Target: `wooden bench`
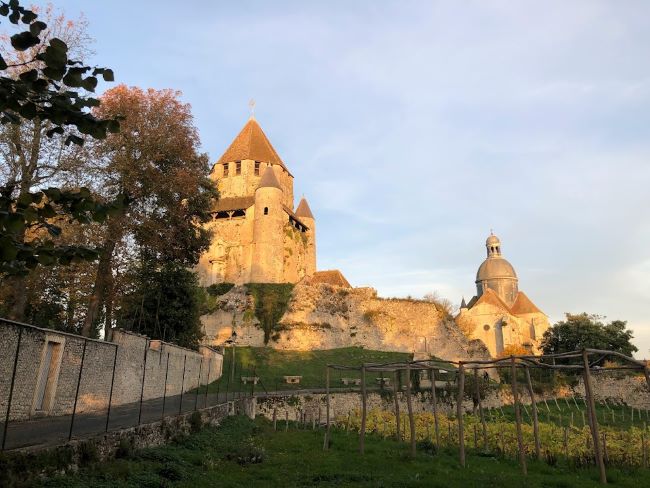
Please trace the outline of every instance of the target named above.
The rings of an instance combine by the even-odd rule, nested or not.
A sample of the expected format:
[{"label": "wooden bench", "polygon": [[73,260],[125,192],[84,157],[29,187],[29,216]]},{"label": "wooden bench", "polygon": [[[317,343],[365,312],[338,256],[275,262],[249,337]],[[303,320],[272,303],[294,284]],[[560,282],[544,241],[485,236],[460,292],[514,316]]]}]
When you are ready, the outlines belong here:
[{"label": "wooden bench", "polygon": [[361,379],[359,378],[341,378],[341,382],[345,385],[347,386],[350,385],[360,386],[361,384]]},{"label": "wooden bench", "polygon": [[298,384],[301,382],[302,376],[296,375],[286,375],[288,376],[284,376],[285,383],[290,384]]},{"label": "wooden bench", "polygon": [[242,383],[245,384],[252,383],[256,386],[259,380],[259,377],[255,376],[242,376],[241,379]]}]

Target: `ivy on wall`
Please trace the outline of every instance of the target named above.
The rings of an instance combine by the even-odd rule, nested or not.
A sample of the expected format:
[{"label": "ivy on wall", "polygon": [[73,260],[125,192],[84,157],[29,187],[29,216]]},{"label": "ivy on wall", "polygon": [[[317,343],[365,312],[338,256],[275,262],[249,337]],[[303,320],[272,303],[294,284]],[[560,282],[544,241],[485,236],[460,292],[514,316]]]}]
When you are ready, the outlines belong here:
[{"label": "ivy on wall", "polygon": [[260,326],[264,332],[264,343],[267,344],[271,340],[277,340],[282,329],[279,323],[287,308],[294,286],[293,284],[287,283],[276,284],[274,283],[251,283],[246,285],[249,294],[253,296],[254,301],[255,315],[260,322]]}]

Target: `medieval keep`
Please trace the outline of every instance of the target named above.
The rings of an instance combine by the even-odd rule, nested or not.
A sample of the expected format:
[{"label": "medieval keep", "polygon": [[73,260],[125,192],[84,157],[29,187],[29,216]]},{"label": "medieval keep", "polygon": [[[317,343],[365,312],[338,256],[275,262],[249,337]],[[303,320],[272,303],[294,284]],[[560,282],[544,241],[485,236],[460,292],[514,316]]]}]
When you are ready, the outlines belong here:
[{"label": "medieval keep", "polygon": [[314,274],[316,266],[315,220],[306,199],[302,198],[294,211],[293,176],[273,147],[256,120],[252,116],[212,169],[211,177],[216,183],[220,198],[213,204],[212,215],[214,220],[206,225],[214,231],[210,248],[201,258],[197,268],[203,286],[225,282],[237,284],[252,283],[295,283]]},{"label": "medieval keep", "polygon": [[482,340],[492,356],[499,356],[507,346],[521,346],[534,353],[538,352],[540,341],[549,324],[547,316],[533,304],[531,300],[518,288],[518,278],[512,265],[502,257],[501,241],[492,233],[486,240],[487,257],[479,267],[476,278],[477,294],[466,304],[464,298],[456,321],[461,328],[473,338]]}]

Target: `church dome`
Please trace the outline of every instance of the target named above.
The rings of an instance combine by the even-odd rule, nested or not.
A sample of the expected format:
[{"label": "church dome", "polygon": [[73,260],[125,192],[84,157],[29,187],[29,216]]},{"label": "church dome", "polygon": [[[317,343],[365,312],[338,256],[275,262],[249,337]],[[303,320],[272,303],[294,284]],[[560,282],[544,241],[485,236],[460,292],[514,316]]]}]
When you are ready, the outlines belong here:
[{"label": "church dome", "polygon": [[481,296],[485,290],[489,288],[495,292],[508,306],[512,306],[516,298],[518,291],[518,279],[515,271],[512,265],[505,259],[501,256],[501,243],[498,237],[491,233],[486,242],[487,257],[480,266],[476,276],[477,296]]},{"label": "church dome", "polygon": [[495,256],[493,257],[488,257],[479,267],[476,277],[477,282],[494,279],[503,278],[508,278],[517,279],[516,273],[512,265],[505,259],[499,256]]}]

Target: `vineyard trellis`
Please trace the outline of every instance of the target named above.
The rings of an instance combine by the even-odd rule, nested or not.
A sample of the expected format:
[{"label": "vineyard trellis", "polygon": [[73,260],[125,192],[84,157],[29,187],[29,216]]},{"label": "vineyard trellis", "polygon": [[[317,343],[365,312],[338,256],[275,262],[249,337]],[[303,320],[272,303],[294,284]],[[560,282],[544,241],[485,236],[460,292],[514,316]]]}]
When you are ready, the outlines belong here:
[{"label": "vineyard trellis", "polygon": [[[613,456],[610,451],[614,440],[620,436],[614,432],[601,432],[596,407],[592,376],[595,372],[638,371],[643,373],[646,384],[650,390],[650,371],[646,363],[613,351],[586,348],[582,350],[555,354],[510,356],[491,360],[457,361],[419,360],[355,366],[330,364],[326,366],[326,425],[323,450],[329,449],[330,430],[332,425],[330,397],[330,370],[357,371],[361,374],[361,402],[359,429],[359,452],[364,455],[368,419],[366,376],[369,372],[381,372],[382,389],[384,373],[393,373],[394,414],[395,434],[398,440],[406,436],[406,426],[401,426],[398,396],[398,380],[402,372],[406,373],[405,389],[411,457],[416,455],[418,424],[425,424],[427,439],[431,440],[430,426],[433,422],[436,449],[441,448],[441,427],[445,423],[448,431],[447,441],[452,442],[452,423],[456,423],[459,463],[464,468],[466,463],[466,424],[464,406],[466,372],[473,372],[475,408],[479,413],[466,421],[472,425],[474,448],[478,448],[479,426],[482,433],[483,449],[488,450],[491,430],[495,435],[497,449],[502,453],[507,451],[504,434],[509,431],[509,425],[501,423],[488,427],[486,412],[492,424],[495,418],[505,420],[503,408],[484,408],[479,387],[479,372],[493,369],[509,371],[513,403],[517,455],[523,475],[527,474],[527,451],[524,441],[524,431],[532,430],[535,459],[542,459],[542,451],[545,443],[547,456],[553,456],[551,440],[562,433],[562,452],[568,461],[570,447],[585,457],[591,457],[598,469],[601,483],[607,483],[606,465]],[[530,373],[531,369],[572,372],[582,375],[585,391],[584,400],[585,410],[581,410],[574,395],[571,399],[581,415],[583,433],[588,425],[586,448],[581,448],[578,436],[569,439],[570,428],[575,429],[575,419],[568,398],[563,398],[570,411],[570,425],[564,426],[564,418],[557,398],[553,398],[559,412],[559,428],[553,427],[551,410],[545,397],[537,401]],[[436,391],[436,372],[455,373],[457,378],[456,417],[455,422],[440,413]],[[428,371],[431,382],[432,417],[427,414],[414,415],[411,391],[411,371]],[[645,423],[639,436],[642,447],[642,467],[648,467],[647,428]],[[522,370],[526,390],[530,399],[531,413],[522,401],[517,372]],[[549,425],[540,426],[540,415],[538,404],[544,404]],[[596,364],[613,357],[620,365],[603,368]],[[382,412],[383,432],[385,434],[387,422],[386,413]],[[604,399],[604,405],[611,412],[613,423],[615,413]],[[522,408],[531,425],[532,429],[523,421]],[[373,418],[376,432],[379,420],[373,411]],[[637,433],[633,426],[630,434],[636,441]],[[631,421],[634,426],[634,408],[631,408]],[[641,422],[642,416],[640,408],[636,416]],[[577,364],[558,364],[569,360]],[[346,423],[349,430],[351,419],[349,415]],[[609,421],[603,411],[603,422]],[[621,416],[625,423],[625,409]],[[650,420],[646,409],[646,420]]]}]

